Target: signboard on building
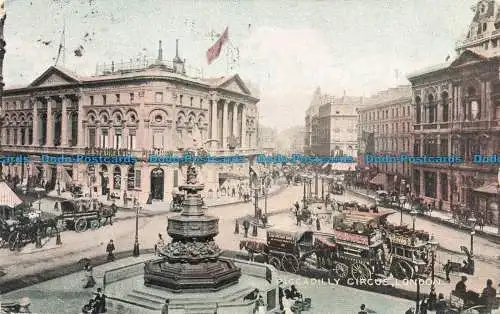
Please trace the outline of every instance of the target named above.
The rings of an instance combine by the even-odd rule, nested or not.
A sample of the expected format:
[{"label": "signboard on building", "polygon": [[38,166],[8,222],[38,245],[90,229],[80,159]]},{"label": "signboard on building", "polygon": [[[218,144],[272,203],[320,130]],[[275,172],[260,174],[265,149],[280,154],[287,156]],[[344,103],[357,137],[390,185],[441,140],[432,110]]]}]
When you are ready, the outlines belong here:
[{"label": "signboard on building", "polygon": [[364,245],[369,245],[369,237],[366,235],[355,233],[347,232],[339,230],[333,230],[333,233],[337,241],[342,241],[354,243]]}]

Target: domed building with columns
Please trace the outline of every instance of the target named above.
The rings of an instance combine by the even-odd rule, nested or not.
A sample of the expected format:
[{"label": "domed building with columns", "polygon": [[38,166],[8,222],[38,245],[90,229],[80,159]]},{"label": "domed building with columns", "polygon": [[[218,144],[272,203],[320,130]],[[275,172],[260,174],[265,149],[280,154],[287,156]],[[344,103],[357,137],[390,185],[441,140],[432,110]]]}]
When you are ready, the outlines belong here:
[{"label": "domed building with columns", "polygon": [[[183,182],[183,176],[178,163],[166,164],[147,163],[150,155],[178,155],[189,149],[203,147],[212,156],[242,155],[250,157],[256,155],[257,135],[257,100],[238,74],[212,79],[188,77],[184,60],[179,57],[178,49],[174,60],[164,60],[160,41],[158,56],[155,60],[142,60],[99,66],[94,76],[84,77],[57,66],[52,66],[26,87],[5,89],[2,107],[1,146],[4,155],[27,156],[30,161],[28,165],[14,164],[1,166],[4,176],[16,176],[26,183],[29,177],[32,183],[48,185],[49,189],[76,184],[89,187],[97,194],[111,193],[133,195],[143,202],[150,198],[158,200],[169,199],[172,191]],[[208,194],[215,195],[227,180],[235,180],[243,184],[249,173],[249,166],[247,162],[236,164],[208,164],[204,166],[201,175]],[[92,164],[68,162],[67,158],[55,164],[45,162],[42,156],[62,156],[75,158],[79,155],[106,156],[107,163]],[[135,164],[118,163],[116,156],[133,156],[137,160]]]}]

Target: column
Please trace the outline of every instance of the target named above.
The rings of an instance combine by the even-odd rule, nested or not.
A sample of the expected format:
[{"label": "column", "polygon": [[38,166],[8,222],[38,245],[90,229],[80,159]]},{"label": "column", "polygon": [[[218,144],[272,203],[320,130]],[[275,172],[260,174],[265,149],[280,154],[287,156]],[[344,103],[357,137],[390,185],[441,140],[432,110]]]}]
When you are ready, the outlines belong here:
[{"label": "column", "polygon": [[67,97],[63,97],[62,101],[61,120],[61,147],[67,147],[68,145],[68,118],[67,111],[68,105],[71,100]]},{"label": "column", "polygon": [[24,133],[25,138],[24,141],[26,146],[27,146],[31,145],[29,143],[29,127],[26,127],[25,130],[25,135]]},{"label": "column", "polygon": [[52,111],[53,101],[50,97],[48,98],[47,99],[47,128],[46,147],[53,147],[54,145],[54,125]]},{"label": "column", "polygon": [[242,109],[242,113],[240,129],[241,137],[241,147],[244,148],[248,145],[247,144],[246,138],[247,140],[246,131],[246,108],[245,104],[241,104]]},{"label": "column", "polygon": [[419,171],[419,181],[420,191],[419,195],[421,195],[425,196],[425,192],[424,177],[424,172],[421,168]]},{"label": "column", "polygon": [[15,143],[19,146],[21,146],[22,142],[22,131],[23,127],[19,127],[17,130],[18,135],[17,138],[17,143]]},{"label": "column", "polygon": [[438,200],[442,198],[441,191],[442,191],[441,186],[441,174],[438,170],[438,172],[436,172],[436,199]]},{"label": "column", "polygon": [[78,105],[77,112],[78,110],[77,123],[78,130],[77,137],[77,147],[83,147],[85,146],[84,135],[85,130],[83,122],[84,117],[83,102],[83,96],[79,95],[78,100]]},{"label": "column", "polygon": [[222,147],[223,150],[227,149],[227,145],[228,129],[228,120],[229,122],[228,115],[228,101],[224,101],[223,108],[223,115],[222,119],[223,121]]},{"label": "column", "polygon": [[238,125],[237,121],[238,109],[238,105],[235,101],[233,104],[233,108],[232,125],[232,136],[237,137],[239,137],[237,123]]},{"label": "column", "polygon": [[495,113],[495,109],[492,105],[491,93],[492,93],[491,85],[491,81],[487,81],[486,84],[486,100],[484,105],[484,109],[481,113],[481,120],[486,120],[486,119],[490,121],[494,119],[493,114]]},{"label": "column", "polygon": [[[218,123],[217,116],[218,112],[217,111],[218,103],[219,99],[217,95],[213,95],[211,101],[212,105],[211,110],[211,119],[210,123],[211,133],[211,139],[218,139]],[[217,148],[217,142],[213,142],[213,148]]]},{"label": "column", "polygon": [[114,127],[110,127],[108,133],[108,146],[109,148],[113,148],[115,147],[114,138],[115,134],[115,130]]},{"label": "column", "polygon": [[38,110],[39,104],[40,104],[38,100],[35,100],[33,104],[33,114],[32,112],[33,120],[32,126],[33,130],[33,139],[32,146],[38,147],[39,146],[40,146],[39,140],[40,142],[39,135],[39,123]]}]

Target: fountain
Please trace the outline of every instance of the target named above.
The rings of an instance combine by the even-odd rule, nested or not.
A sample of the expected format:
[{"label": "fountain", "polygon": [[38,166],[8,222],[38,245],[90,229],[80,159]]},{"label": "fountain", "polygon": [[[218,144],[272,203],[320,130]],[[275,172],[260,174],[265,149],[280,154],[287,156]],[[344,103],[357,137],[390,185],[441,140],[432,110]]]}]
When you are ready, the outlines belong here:
[{"label": "fountain", "polygon": [[144,269],[144,282],[145,286],[163,288],[175,292],[189,292],[216,291],[237,283],[241,275],[241,270],[235,266],[231,260],[220,259],[221,251],[213,239],[218,233],[218,218],[204,215],[202,206],[203,202],[200,193],[205,187],[197,181],[197,170],[193,163],[187,169],[187,183],[179,188],[182,191],[186,191],[186,197],[183,204],[183,209],[180,215],[168,219],[167,233],[172,237],[172,242],[165,246],[162,250],[163,259],[146,262]]},{"label": "fountain", "polygon": [[124,266],[110,267],[104,274],[102,283],[107,300],[107,313],[134,314],[151,314],[160,312],[167,298],[170,302],[169,309],[170,314],[191,313],[220,313],[253,313],[254,301],[245,299],[247,295],[256,289],[260,291],[266,303],[267,313],[274,313],[279,308],[278,297],[278,279],[274,268],[266,264],[262,264],[224,257],[214,238],[219,234],[219,218],[204,214],[201,192],[205,186],[197,181],[198,173],[194,163],[189,163],[186,173],[186,183],[179,188],[186,193],[182,213],[168,219],[167,232],[172,241],[160,250],[160,257],[146,258],[142,256],[135,261]]}]

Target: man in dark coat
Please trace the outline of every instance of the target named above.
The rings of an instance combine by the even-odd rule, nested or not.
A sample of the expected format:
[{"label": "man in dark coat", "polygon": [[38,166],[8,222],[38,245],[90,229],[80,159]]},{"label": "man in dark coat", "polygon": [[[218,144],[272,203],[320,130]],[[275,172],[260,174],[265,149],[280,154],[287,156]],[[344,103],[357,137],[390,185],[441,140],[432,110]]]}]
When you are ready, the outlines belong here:
[{"label": "man in dark coat", "polygon": [[446,264],[444,265],[444,269],[446,276],[446,281],[450,282],[450,278],[449,276],[452,269],[451,262],[451,260],[448,260]]},{"label": "man in dark coat", "polygon": [[440,292],[438,299],[438,301],[436,305],[436,314],[445,314],[447,307],[446,302],[444,299],[444,295],[441,293]]},{"label": "man in dark coat", "polygon": [[483,302],[482,302],[486,307],[486,309],[487,313],[491,313],[491,312],[494,307],[496,303],[496,299],[497,293],[496,289],[492,287],[493,283],[491,279],[488,279],[486,284],[486,288],[483,289],[481,297]]},{"label": "man in dark coat", "polygon": [[463,299],[465,299],[467,294],[466,285],[467,278],[466,276],[462,276],[460,281],[456,284],[455,289],[455,295]]},{"label": "man in dark coat", "polygon": [[250,224],[248,220],[246,218],[243,223],[244,233],[244,237],[246,238],[248,237],[248,233]]},{"label": "man in dark coat", "polygon": [[97,293],[94,299],[95,300],[97,304],[96,309],[97,309],[97,313],[106,313],[106,298],[104,294],[103,293],[101,288],[97,288]]},{"label": "man in dark coat", "polygon": [[106,251],[108,253],[107,260],[110,261],[114,261],[115,259],[114,253],[115,247],[113,241],[114,240],[110,240],[107,246]]}]

